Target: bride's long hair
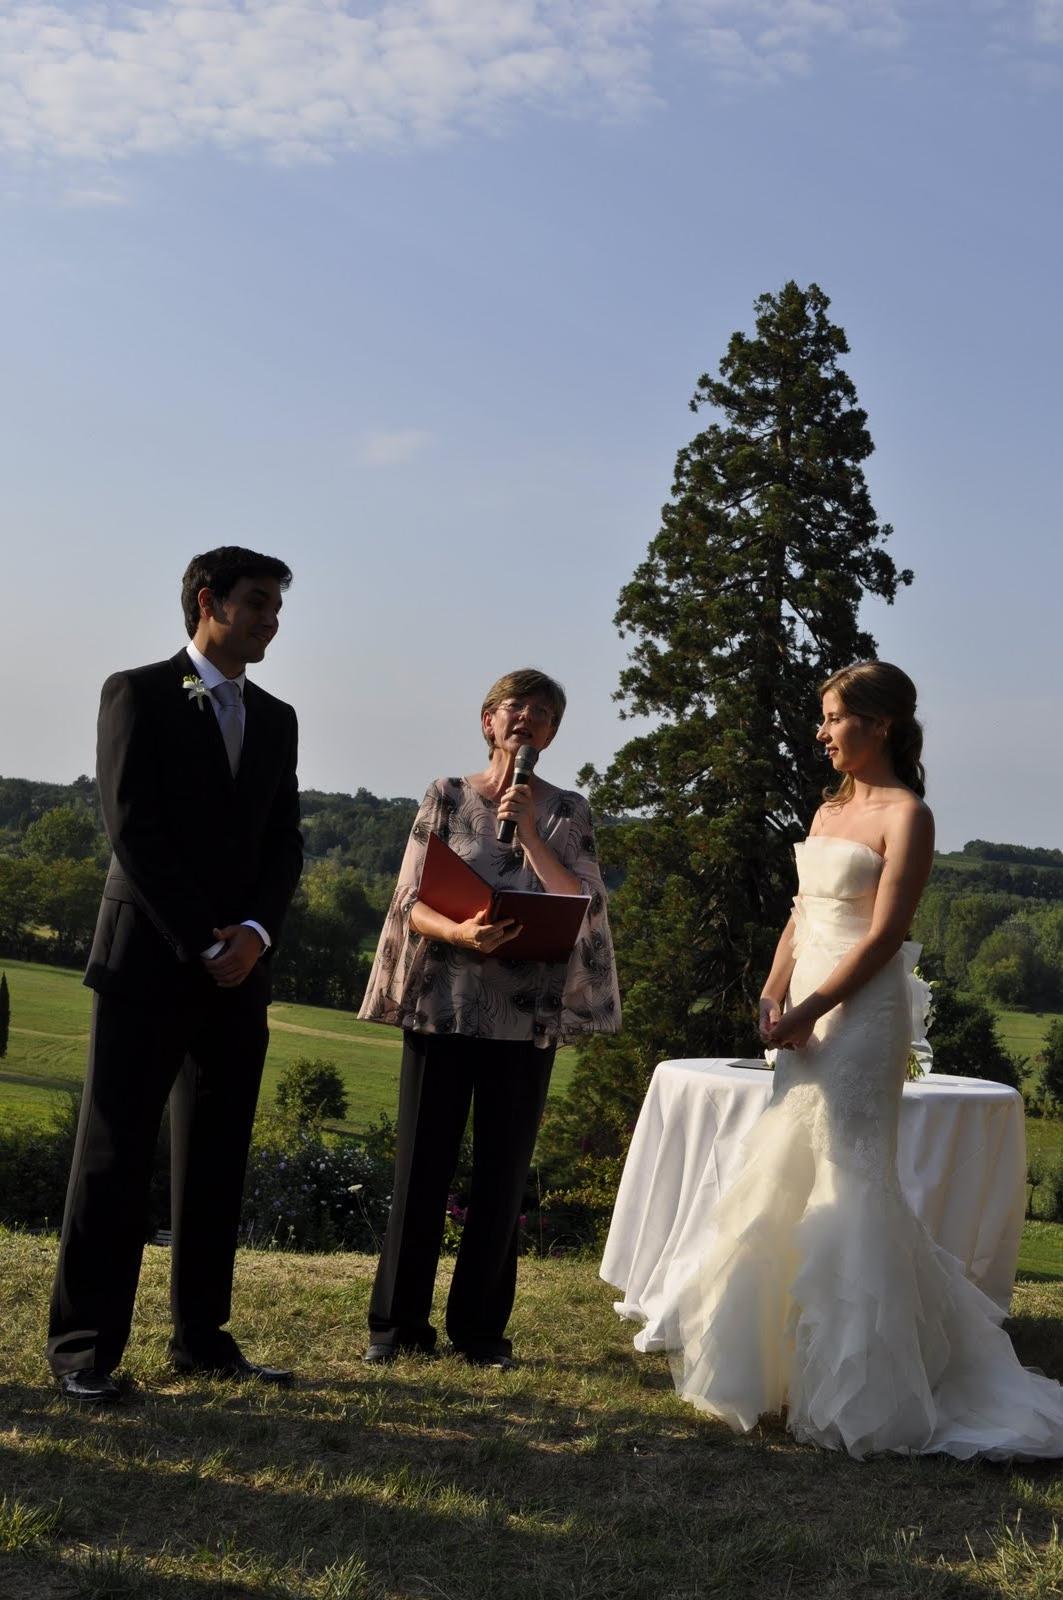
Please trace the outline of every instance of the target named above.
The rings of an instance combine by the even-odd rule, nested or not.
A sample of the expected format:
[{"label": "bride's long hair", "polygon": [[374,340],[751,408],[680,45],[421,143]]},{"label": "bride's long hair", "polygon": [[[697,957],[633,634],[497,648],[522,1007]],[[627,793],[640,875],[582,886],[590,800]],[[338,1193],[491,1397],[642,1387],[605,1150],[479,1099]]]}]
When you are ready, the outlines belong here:
[{"label": "bride's long hair", "polygon": [[[887,746],[896,776],[921,798],[925,795],[925,771],[922,763],[923,729],[916,717],[917,691],[913,681],[898,667],[881,661],[860,661],[840,669],[819,685],[820,698],[829,691],[836,693],[848,713],[870,718],[882,718],[888,721]],[[856,793],[852,774],[845,774],[836,788],[825,787],[822,798],[829,804],[842,806]]]}]

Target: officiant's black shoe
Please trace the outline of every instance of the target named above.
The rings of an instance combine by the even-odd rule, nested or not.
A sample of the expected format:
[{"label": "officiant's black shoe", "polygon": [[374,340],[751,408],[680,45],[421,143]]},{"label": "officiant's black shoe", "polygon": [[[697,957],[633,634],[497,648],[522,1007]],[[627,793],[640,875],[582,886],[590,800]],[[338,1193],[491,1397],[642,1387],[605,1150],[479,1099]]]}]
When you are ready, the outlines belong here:
[{"label": "officiant's black shoe", "polygon": [[454,1353],[467,1364],[472,1366],[505,1371],[514,1370],[518,1365],[517,1360],[510,1354],[503,1352],[487,1352],[467,1351],[455,1347]]},{"label": "officiant's black shoe", "polygon": [[434,1348],[417,1344],[401,1343],[388,1343],[372,1342],[367,1348],[362,1358],[366,1364],[388,1364],[403,1356],[416,1355],[426,1359],[434,1359],[436,1355]]},{"label": "officiant's black shoe", "polygon": [[244,1381],[249,1380],[279,1387],[290,1387],[295,1377],[291,1370],[276,1368],[250,1361],[237,1349],[230,1355],[222,1358],[198,1360],[182,1354],[172,1353],[171,1360],[174,1370],[183,1376],[198,1376],[227,1381]]},{"label": "officiant's black shoe", "polygon": [[365,1351],[362,1360],[368,1364],[389,1364],[405,1353],[400,1346],[391,1344],[371,1343]]},{"label": "officiant's black shoe", "polygon": [[76,1371],[59,1374],[57,1378],[59,1389],[64,1398],[84,1404],[111,1405],[120,1400],[122,1391],[119,1385],[111,1375],[92,1368],[84,1368]]}]

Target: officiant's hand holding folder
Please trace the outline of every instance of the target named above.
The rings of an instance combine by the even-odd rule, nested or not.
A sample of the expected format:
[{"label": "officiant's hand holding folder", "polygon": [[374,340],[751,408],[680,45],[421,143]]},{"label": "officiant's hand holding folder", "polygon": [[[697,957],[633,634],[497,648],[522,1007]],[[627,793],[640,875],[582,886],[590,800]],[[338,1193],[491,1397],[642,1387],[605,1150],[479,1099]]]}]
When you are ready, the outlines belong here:
[{"label": "officiant's hand holding folder", "polygon": [[496,956],[483,958],[522,961],[568,962],[591,899],[586,895],[562,895],[526,890],[495,889],[434,833],[429,838],[417,897],[429,907],[458,924],[486,911],[490,922],[512,919],[522,927],[520,933],[500,946]]}]

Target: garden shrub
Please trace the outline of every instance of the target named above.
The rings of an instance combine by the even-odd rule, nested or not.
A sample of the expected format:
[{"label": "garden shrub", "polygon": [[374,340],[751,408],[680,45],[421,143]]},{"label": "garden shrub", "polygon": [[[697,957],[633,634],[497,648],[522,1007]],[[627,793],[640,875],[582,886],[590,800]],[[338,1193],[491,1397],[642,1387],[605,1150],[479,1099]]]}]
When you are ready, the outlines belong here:
[{"label": "garden shrub", "polygon": [[[384,1114],[356,1137],[328,1133],[319,1118],[307,1120],[301,1109],[284,1111],[267,1104],[257,1117],[249,1159],[240,1220],[240,1243],[253,1248],[284,1248],[302,1251],[350,1250],[374,1253],[379,1249],[390,1205],[396,1131],[394,1122]],[[76,1094],[65,1098],[49,1126],[0,1129],[0,1224],[16,1228],[59,1230],[80,1110]],[[593,1244],[608,1213],[606,1192],[551,1199],[542,1195],[538,1168],[530,1175],[521,1218],[521,1250],[539,1254],[565,1253]],[[168,1118],[164,1115],[154,1164],[144,1238],[170,1227]],[[468,1207],[471,1170],[471,1140],[465,1136],[447,1207],[443,1249],[457,1250]]]},{"label": "garden shrub", "polygon": [[[61,1224],[80,1108],[80,1094],[72,1093],[61,1098],[50,1123],[44,1126],[17,1125],[0,1130],[0,1222],[8,1227],[58,1230]],[[146,1238],[152,1238],[160,1228],[169,1228],[169,1122],[165,1112],[156,1150],[149,1197]]]},{"label": "garden shrub", "polygon": [[1040,1058],[1042,1068],[1041,1085],[1045,1095],[1054,1103],[1054,1107],[1063,1111],[1063,1018],[1057,1018],[1050,1025],[1046,1033],[1043,1049]]},{"label": "garden shrub", "polygon": [[325,1058],[298,1057],[281,1071],[275,1096],[276,1104],[282,1112],[290,1114],[301,1124],[309,1124],[321,1119],[344,1120],[347,1110],[347,1096],[340,1072],[332,1061]]},{"label": "garden shrub", "polygon": [[1042,1203],[1042,1215],[1046,1220],[1063,1223],[1063,1163],[1060,1163],[1049,1172],[1043,1183],[1044,1199]]},{"label": "garden shrub", "polygon": [[254,1247],[316,1251],[340,1249],[376,1252],[379,1248],[391,1198],[392,1162],[359,1138],[328,1136],[317,1121],[306,1121],[291,1115],[265,1114],[258,1121],[248,1165],[241,1219],[241,1242]]}]

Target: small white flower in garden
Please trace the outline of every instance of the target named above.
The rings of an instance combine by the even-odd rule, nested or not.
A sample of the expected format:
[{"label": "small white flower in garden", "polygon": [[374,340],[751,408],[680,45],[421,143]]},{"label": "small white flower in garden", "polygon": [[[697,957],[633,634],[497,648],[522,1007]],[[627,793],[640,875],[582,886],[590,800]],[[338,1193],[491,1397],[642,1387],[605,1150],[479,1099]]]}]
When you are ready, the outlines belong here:
[{"label": "small white flower in garden", "polygon": [[349,1194],[357,1194],[361,1192],[364,1186],[360,1183],[349,1185],[347,1191]]}]

